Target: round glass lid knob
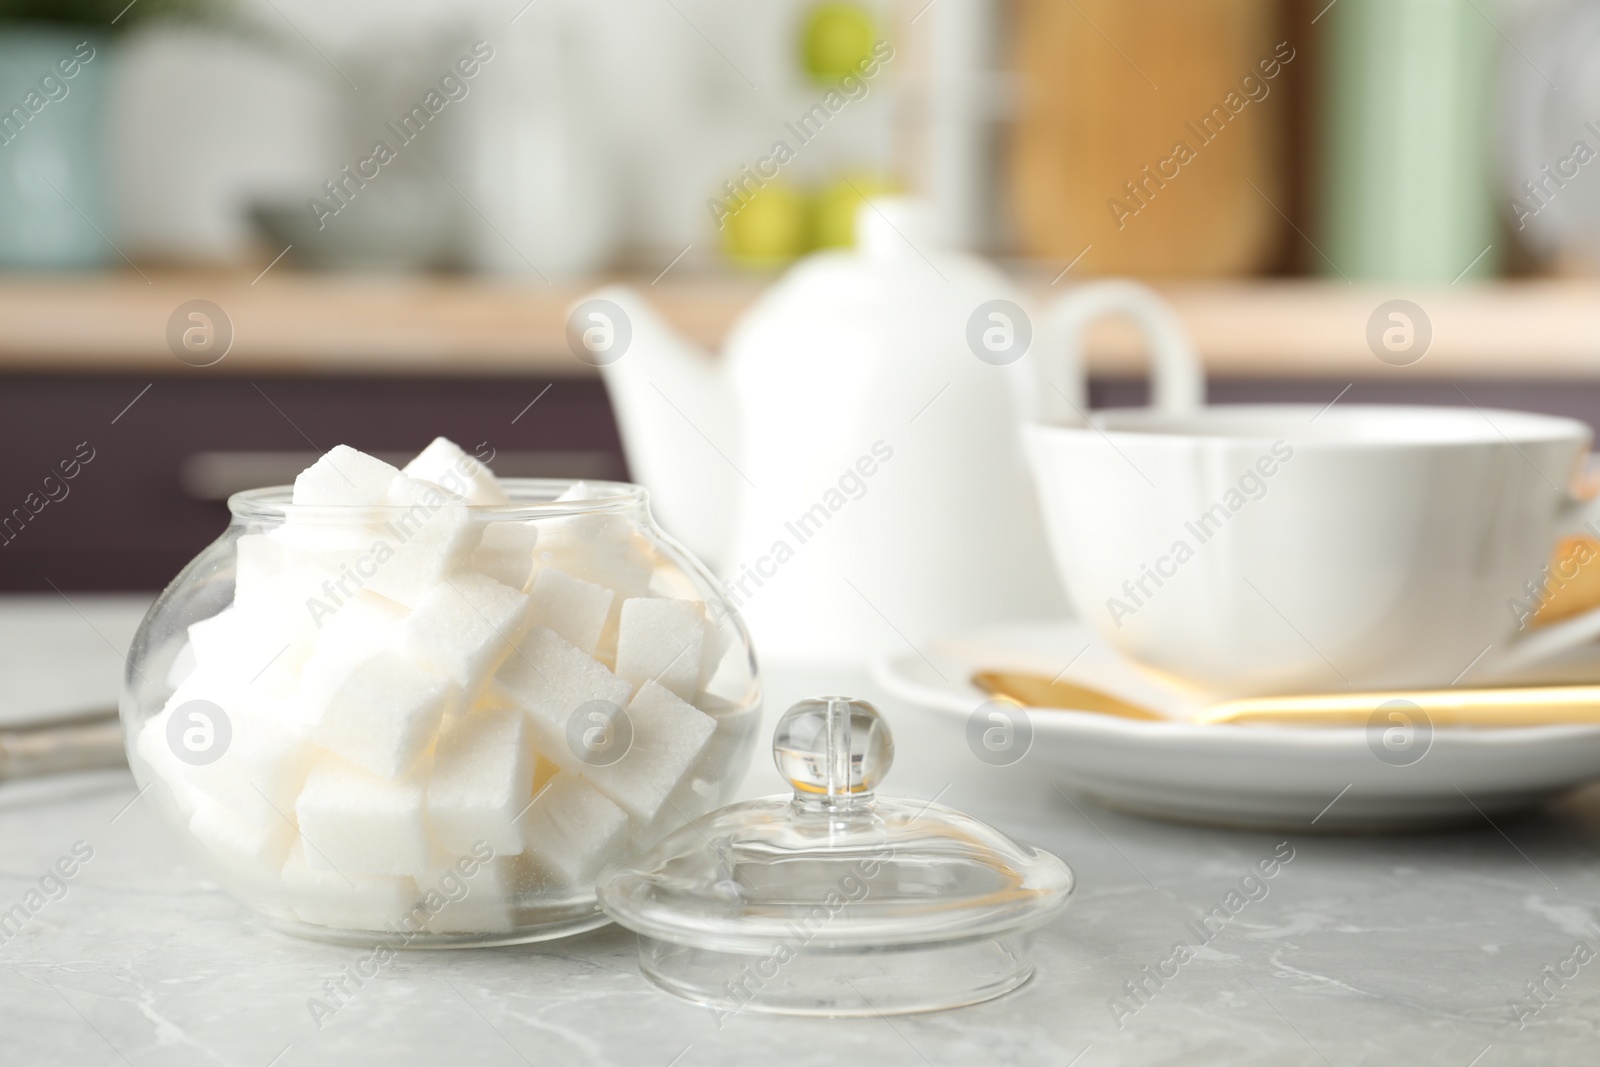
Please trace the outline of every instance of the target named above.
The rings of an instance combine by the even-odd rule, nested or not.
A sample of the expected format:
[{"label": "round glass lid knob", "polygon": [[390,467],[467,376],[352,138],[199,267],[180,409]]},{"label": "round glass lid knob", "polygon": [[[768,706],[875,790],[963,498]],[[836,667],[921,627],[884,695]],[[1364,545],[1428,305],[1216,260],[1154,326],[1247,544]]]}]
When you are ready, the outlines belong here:
[{"label": "round glass lid knob", "polygon": [[832,696],[804,700],[794,705],[780,718],[774,733],[773,754],[779,773],[794,788],[798,800],[838,801],[869,799],[892,765],[895,748],[887,722],[874,706],[863,700]]}]

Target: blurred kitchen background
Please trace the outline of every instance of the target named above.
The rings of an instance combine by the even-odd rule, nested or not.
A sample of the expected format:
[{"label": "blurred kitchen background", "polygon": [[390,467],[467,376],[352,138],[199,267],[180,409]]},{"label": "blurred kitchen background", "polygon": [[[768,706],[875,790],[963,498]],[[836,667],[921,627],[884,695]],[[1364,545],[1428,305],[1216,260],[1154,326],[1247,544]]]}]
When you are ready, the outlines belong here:
[{"label": "blurred kitchen background", "polygon": [[[1600,419],[1600,2],[1578,0],[343,0],[0,0],[0,590],[158,589],[222,528],[230,491],[286,479],[334,442],[404,457],[438,434],[494,448],[502,475],[627,476],[605,389],[565,342],[566,313],[578,295],[612,277],[640,286],[679,329],[711,350],[778,271],[812,250],[850,245],[858,203],[882,192],[916,193],[931,204],[942,240],[996,259],[1041,298],[1083,279],[1119,273],[1154,280],[1184,315],[1207,364],[1213,400],[1390,400],[1522,407]],[[1142,361],[1130,338],[1108,327],[1090,352],[1096,404],[1142,402]],[[1387,360],[1368,339],[1374,309],[1403,296],[1425,310],[1425,359]],[[94,455],[70,482],[45,479],[84,448]]]}]

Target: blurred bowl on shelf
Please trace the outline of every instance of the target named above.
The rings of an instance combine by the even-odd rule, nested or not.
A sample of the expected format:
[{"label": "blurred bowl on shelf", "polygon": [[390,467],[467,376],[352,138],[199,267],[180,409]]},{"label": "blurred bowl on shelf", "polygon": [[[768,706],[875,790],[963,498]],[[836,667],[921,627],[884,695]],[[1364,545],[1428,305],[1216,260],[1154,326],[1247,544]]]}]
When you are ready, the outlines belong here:
[{"label": "blurred bowl on shelf", "polygon": [[[264,201],[251,206],[252,221],[275,249],[287,249],[287,259],[297,266],[317,270],[405,272],[447,268],[460,264],[460,219],[458,213],[427,184],[397,178],[383,183],[374,182],[357,190],[342,203],[328,196],[314,201]],[[312,203],[338,207],[338,211],[314,211]]]}]

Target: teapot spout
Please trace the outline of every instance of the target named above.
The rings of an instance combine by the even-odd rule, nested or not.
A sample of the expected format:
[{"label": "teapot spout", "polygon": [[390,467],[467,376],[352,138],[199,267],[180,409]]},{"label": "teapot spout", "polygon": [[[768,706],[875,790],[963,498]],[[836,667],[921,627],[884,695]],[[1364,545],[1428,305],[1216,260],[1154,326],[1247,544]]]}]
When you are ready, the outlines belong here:
[{"label": "teapot spout", "polygon": [[597,360],[618,424],[626,458],[633,478],[651,493],[653,513],[664,529],[717,571],[730,554],[741,479],[738,469],[742,430],[731,389],[715,359],[679,335],[643,297],[627,286],[611,286],[589,295],[579,305],[580,319],[596,306],[603,319],[610,312],[617,321],[596,323],[619,343]]}]

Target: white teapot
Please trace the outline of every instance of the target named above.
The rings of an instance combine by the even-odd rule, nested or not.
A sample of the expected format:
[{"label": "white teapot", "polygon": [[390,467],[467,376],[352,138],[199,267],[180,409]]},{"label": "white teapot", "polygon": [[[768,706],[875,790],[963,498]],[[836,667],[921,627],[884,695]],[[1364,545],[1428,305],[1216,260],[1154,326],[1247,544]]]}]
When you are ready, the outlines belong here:
[{"label": "white teapot", "polygon": [[[1021,293],[1002,274],[980,260],[941,247],[912,200],[877,200],[858,213],[858,249],[818,253],[800,262],[758,299],[731,332],[720,363],[678,337],[640,295],[622,286],[603,289],[578,306],[572,325],[580,338],[591,321],[614,348],[601,363],[633,476],[649,489],[664,528],[714,565],[765,656],[862,660],[974,627],[1055,616],[1065,611],[1017,435],[1017,398],[1036,395],[1031,323]],[[1060,385],[1060,402],[1082,408],[1082,383]]]}]

